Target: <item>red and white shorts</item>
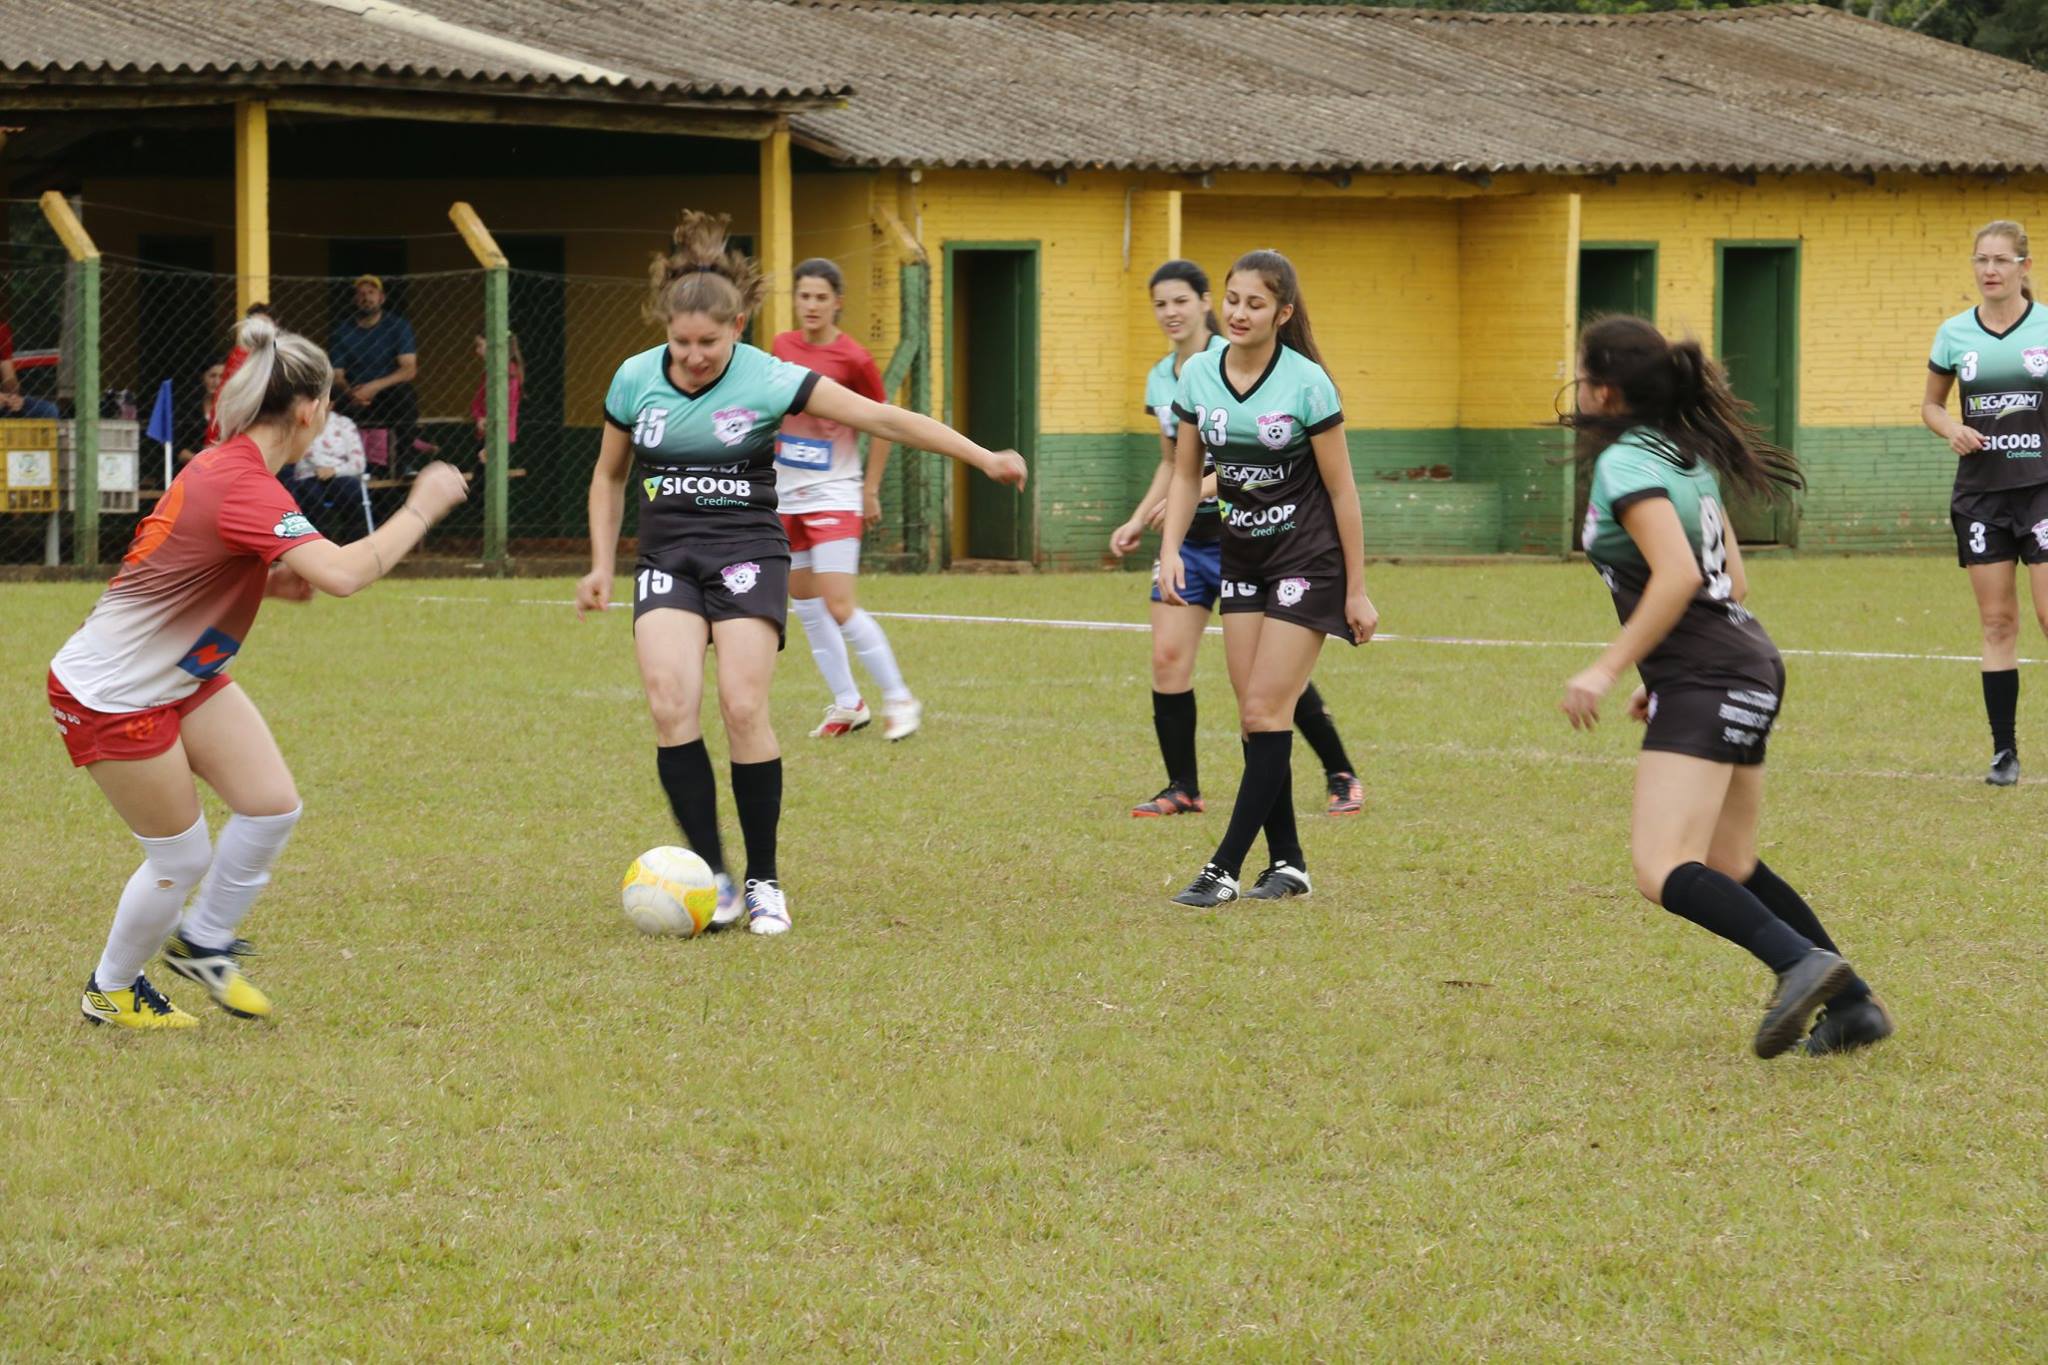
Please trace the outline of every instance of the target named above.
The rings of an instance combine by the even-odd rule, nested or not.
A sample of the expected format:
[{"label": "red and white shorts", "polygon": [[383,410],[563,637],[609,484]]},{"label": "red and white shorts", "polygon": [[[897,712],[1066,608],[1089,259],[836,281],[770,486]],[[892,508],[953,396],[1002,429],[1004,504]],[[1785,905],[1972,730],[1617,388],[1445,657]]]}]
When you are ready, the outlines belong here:
[{"label": "red and white shorts", "polygon": [[816,511],[785,515],[781,518],[791,546],[791,568],[830,572],[852,573],[858,570],[859,547],[864,528],[862,513],[850,511]]},{"label": "red and white shorts", "polygon": [[73,697],[52,672],[47,679],[47,693],[54,720],[60,730],[74,766],[84,766],[104,760],[133,761],[151,758],[167,752],[179,739],[181,719],[234,681],[225,671],[205,680],[192,694],[174,703],[133,712],[107,713],[89,709]]}]

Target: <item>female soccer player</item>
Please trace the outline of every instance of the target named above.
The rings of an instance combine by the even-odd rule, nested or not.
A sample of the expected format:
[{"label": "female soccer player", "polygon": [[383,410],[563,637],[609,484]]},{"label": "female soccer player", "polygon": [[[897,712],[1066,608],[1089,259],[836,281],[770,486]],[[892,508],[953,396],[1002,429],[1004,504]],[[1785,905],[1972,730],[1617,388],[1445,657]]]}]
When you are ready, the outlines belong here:
[{"label": "female soccer player", "polygon": [[[1923,423],[1947,442],[1958,458],[1951,508],[1960,564],[1967,568],[1979,613],[1983,644],[1981,682],[1992,738],[1993,760],[1985,780],[1993,786],[2014,786],[2021,776],[2016,743],[2018,613],[2015,560],[2027,566],[2037,619],[2048,633],[2048,458],[2043,458],[2048,425],[2048,316],[2034,306],[2029,280],[2031,262],[2026,231],[2016,222],[2001,220],[1986,224],[1976,235],[1972,262],[1982,303],[1941,323],[1933,343],[1922,409]],[[1960,380],[1963,420],[1949,416],[1946,400]]]},{"label": "female soccer player", "polygon": [[[867,726],[873,719],[853,677],[848,648],[856,652],[881,690],[885,739],[901,741],[917,731],[922,707],[908,689],[880,623],[856,604],[855,587],[863,525],[880,522],[879,488],[890,450],[888,440],[872,439],[864,475],[855,431],[844,424],[805,411],[785,417],[775,447],[777,497],[791,548],[790,589],[792,605],[833,699],[811,738],[838,737]],[[847,389],[879,405],[887,400],[873,355],[837,326],[844,295],[843,275],[833,261],[813,257],[794,270],[794,307],[801,329],[777,334],[770,348],[776,357],[828,377]]]},{"label": "female soccer player", "polygon": [[1214,462],[1222,524],[1221,597],[1227,663],[1245,737],[1245,769],[1227,830],[1211,859],[1175,902],[1203,908],[1238,899],[1241,862],[1263,827],[1271,861],[1248,895],[1259,900],[1308,895],[1311,888],[1295,824],[1291,792],[1292,716],[1327,634],[1363,644],[1376,630],[1377,614],[1365,591],[1361,521],[1337,392],[1320,362],[1294,267],[1277,251],[1255,251],[1238,259],[1226,281],[1224,319],[1228,345],[1193,357],[1183,366],[1173,406],[1179,425],[1160,550],[1159,583],[1166,604],[1182,606],[1190,581],[1182,549],[1199,501],[1205,455]]},{"label": "female soccer player", "polygon": [[[641,502],[634,608],[635,651],[656,732],[658,774],[684,836],[720,877],[715,927],[731,926],[745,913],[751,932],[779,935],[791,926],[787,900],[777,880],[776,841],[782,794],[782,765],[768,713],[768,690],[786,619],[791,549],[777,510],[774,456],[777,427],[791,414],[810,414],[881,438],[948,455],[1014,487],[1023,485],[1027,466],[1016,451],[991,452],[928,417],[867,399],[830,379],[738,341],[766,286],[755,262],[727,245],[728,217],[686,211],[673,235],[673,247],[652,262],[650,314],[667,329],[667,342],[622,363],[605,402],[606,425],[589,492],[592,568],[578,586],[578,612],[603,610],[609,604],[628,473],[637,461]],[[707,647],[718,648],[719,702],[731,753],[733,790],[748,860],[743,897],[726,874],[716,811],[716,788],[699,720]]]},{"label": "female soccer player", "polygon": [[[161,949],[166,967],[201,984],[222,1008],[242,1019],[268,1017],[272,1004],[239,970],[248,946],[237,932],[303,809],[292,777],[257,707],[224,671],[245,640],[265,594],[304,600],[313,588],[344,597],[383,577],[466,493],[466,483],[450,466],[436,463],[421,472],[403,508],[372,535],[341,548],[319,537],[276,474],[302,457],[327,423],[332,368],[319,347],[256,313],[241,325],[238,344],[246,359],[219,392],[216,413],[225,440],[194,457],[139,528],[119,571],[87,619],[53,658],[47,685],[50,707],[75,765],[85,767],[142,845],[146,859],[124,887],[102,957],[86,986],[81,1006],[86,1020],[137,1029],[179,1029],[198,1023],[151,986],[142,968]],[[206,781],[233,812],[214,847],[201,809],[194,778]]]},{"label": "female soccer player", "polygon": [[[1181,546],[1188,581],[1181,606],[1165,603],[1156,577],[1151,589],[1153,715],[1168,785],[1154,797],[1133,807],[1132,816],[1142,818],[1202,812],[1206,807],[1201,795],[1195,744],[1197,713],[1193,684],[1194,658],[1220,590],[1221,534],[1213,461],[1205,452],[1200,502]],[[1163,521],[1178,424],[1172,405],[1182,367],[1193,355],[1226,347],[1211,309],[1209,278],[1196,263],[1173,259],[1156,269],[1149,284],[1155,318],[1173,346],[1147,375],[1145,406],[1161,425],[1161,462],[1131,518],[1112,533],[1109,549],[1119,558],[1135,550],[1146,529]],[[1362,789],[1326,706],[1311,681],[1296,706],[1295,723],[1315,749],[1325,768],[1329,815],[1356,814],[1362,807]]]},{"label": "female soccer player", "polygon": [[1592,466],[1592,491],[1582,545],[1612,594],[1623,629],[1596,662],[1567,682],[1561,707],[1576,728],[1593,728],[1601,700],[1627,668],[1638,667],[1643,681],[1630,700],[1630,715],[1647,726],[1637,773],[1631,843],[1637,886],[1644,897],[1750,951],[1777,975],[1777,989],[1753,1041],[1758,1057],[1774,1057],[1799,1041],[1817,1005],[1826,1007],[1805,1048],[1815,1054],[1866,1046],[1892,1033],[1889,1015],[1842,958],[1807,902],[1757,858],[1765,746],[1781,701],[1786,673],[1779,651],[1743,602],[1747,587],[1740,550],[1723,514],[1721,479],[1761,496],[1803,485],[1792,457],[1759,442],[1721,372],[1692,341],[1673,345],[1642,319],[1622,316],[1594,322],[1582,335],[1574,416],[1579,458]]}]

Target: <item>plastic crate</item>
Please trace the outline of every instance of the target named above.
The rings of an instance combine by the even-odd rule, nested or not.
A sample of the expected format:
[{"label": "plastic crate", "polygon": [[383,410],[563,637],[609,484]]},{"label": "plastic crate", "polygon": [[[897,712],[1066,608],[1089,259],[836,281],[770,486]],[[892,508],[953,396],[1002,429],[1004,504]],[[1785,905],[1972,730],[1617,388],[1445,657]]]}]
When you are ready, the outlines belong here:
[{"label": "plastic crate", "polygon": [[39,419],[0,420],[0,513],[52,513],[58,508],[58,423]]},{"label": "plastic crate", "polygon": [[[99,424],[99,504],[101,512],[136,512],[139,508],[139,449],[141,425],[135,421],[103,419]],[[56,422],[61,482],[64,488],[64,504],[68,509],[76,504],[75,451],[75,422]]]}]

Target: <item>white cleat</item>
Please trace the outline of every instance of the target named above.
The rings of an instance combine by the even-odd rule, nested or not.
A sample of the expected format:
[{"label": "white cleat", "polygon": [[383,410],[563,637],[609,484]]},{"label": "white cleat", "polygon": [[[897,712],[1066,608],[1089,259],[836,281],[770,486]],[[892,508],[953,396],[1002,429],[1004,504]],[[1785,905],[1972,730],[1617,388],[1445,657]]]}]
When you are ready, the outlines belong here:
[{"label": "white cleat", "polygon": [[872,713],[863,698],[852,708],[842,707],[835,702],[826,706],[823,722],[808,734],[812,738],[840,737],[868,726],[872,720]]},{"label": "white cleat", "polygon": [[770,880],[748,880],[745,886],[745,898],[749,932],[762,935],[778,935],[790,931],[791,921],[784,893],[776,881]]},{"label": "white cleat", "polygon": [[897,741],[908,737],[918,731],[921,725],[922,704],[914,698],[905,698],[899,701],[887,701],[883,702],[884,738],[890,741]]},{"label": "white cleat", "polygon": [[743,894],[728,874],[720,873],[715,876],[717,892],[717,903],[707,929],[714,931],[726,929],[740,922],[745,913],[746,903]]}]

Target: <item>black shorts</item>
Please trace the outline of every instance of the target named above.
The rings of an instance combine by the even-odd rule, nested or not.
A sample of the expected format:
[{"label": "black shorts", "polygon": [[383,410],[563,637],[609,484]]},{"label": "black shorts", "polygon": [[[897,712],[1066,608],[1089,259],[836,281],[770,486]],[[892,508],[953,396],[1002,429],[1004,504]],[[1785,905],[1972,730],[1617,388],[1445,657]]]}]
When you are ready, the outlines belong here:
[{"label": "black shorts", "polygon": [[1344,613],[1348,584],[1341,547],[1302,562],[1291,571],[1250,569],[1234,564],[1226,540],[1218,601],[1221,614],[1256,612],[1332,636],[1352,645],[1357,643]]},{"label": "black shorts", "polygon": [[1959,565],[1966,566],[2018,561],[2030,565],[2048,562],[2048,483],[2021,488],[1988,492],[1957,492],[1952,499],[1952,520],[1957,539]]},{"label": "black shorts", "polygon": [[1647,750],[1673,752],[1739,766],[1761,765],[1765,760],[1767,742],[1782,702],[1785,674],[1781,660],[1775,665],[1772,683],[1745,682],[1708,684],[1681,682],[1660,686],[1650,691],[1648,723],[1642,747]]},{"label": "black shorts", "polygon": [[633,579],[635,622],[646,611],[674,608],[712,622],[746,618],[766,619],[775,625],[779,638],[786,635],[790,553],[786,543],[766,542],[754,548],[738,545],[679,548],[640,556]]}]

